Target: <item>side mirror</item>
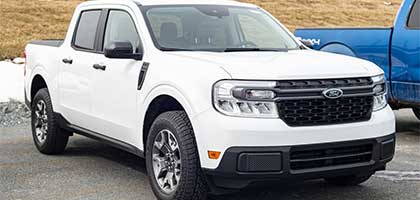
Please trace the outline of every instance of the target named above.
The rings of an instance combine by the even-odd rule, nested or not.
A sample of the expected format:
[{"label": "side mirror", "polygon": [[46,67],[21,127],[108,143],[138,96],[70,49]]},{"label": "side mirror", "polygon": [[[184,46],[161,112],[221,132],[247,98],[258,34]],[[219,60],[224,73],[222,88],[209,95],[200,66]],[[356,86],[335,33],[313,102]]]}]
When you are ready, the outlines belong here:
[{"label": "side mirror", "polygon": [[299,40],[307,47],[311,49],[313,49],[313,43],[309,40],[301,40],[303,39]]},{"label": "side mirror", "polygon": [[133,53],[133,47],[131,43],[129,42],[112,42],[111,44],[106,47],[105,46],[104,53],[105,57],[110,58],[125,59],[129,59],[142,60],[143,54],[141,53]]}]

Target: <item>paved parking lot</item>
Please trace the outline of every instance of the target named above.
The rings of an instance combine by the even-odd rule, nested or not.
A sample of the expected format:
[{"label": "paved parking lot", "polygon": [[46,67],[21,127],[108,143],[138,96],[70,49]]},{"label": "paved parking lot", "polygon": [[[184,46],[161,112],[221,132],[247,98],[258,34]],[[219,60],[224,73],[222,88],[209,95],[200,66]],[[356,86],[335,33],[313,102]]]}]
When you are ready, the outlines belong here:
[{"label": "paved parking lot", "polygon": [[[33,144],[28,124],[16,127],[0,128],[0,199],[102,199],[131,199],[148,200],[155,199],[150,189],[146,174],[144,160],[125,152],[86,138],[79,136],[72,137],[65,154],[58,156],[46,156],[37,152]],[[420,123],[413,115],[409,109],[396,112],[398,121],[397,150],[395,158],[389,165],[387,171],[378,173],[366,183],[360,186],[347,188],[334,187],[317,180],[303,183],[283,184],[273,185],[267,188],[248,189],[240,193],[227,196],[211,196],[212,200],[277,200],[281,199],[294,200],[302,199],[319,200],[337,199],[341,200],[370,199],[384,200],[393,199],[420,199]]]}]

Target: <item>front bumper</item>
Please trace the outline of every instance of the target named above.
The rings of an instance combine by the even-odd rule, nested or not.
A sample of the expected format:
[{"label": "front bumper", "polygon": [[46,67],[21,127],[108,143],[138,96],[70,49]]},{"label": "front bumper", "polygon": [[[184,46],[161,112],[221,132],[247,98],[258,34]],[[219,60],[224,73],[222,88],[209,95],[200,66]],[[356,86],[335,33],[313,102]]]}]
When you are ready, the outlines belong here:
[{"label": "front bumper", "polygon": [[[393,112],[389,106],[381,110],[373,113],[370,121],[352,123],[329,125],[297,127],[291,127],[286,124],[280,119],[269,119],[249,118],[231,117],[223,115],[212,109],[207,110],[192,118],[192,123],[194,130],[199,153],[201,166],[208,169],[217,169],[225,153],[232,147],[284,147],[330,143],[337,143],[345,141],[354,141],[374,138],[378,138],[395,133],[395,120]],[[208,151],[219,151],[221,154],[219,159],[209,159],[208,155]]]},{"label": "front bumper", "polygon": [[314,179],[359,174],[368,174],[380,170],[384,170],[386,163],[392,160],[395,149],[395,134],[391,134],[383,137],[359,140],[330,143],[290,146],[262,147],[233,147],[228,149],[225,153],[219,165],[216,169],[203,169],[208,181],[208,184],[214,193],[228,189],[240,189],[257,183],[276,181],[284,181]]}]

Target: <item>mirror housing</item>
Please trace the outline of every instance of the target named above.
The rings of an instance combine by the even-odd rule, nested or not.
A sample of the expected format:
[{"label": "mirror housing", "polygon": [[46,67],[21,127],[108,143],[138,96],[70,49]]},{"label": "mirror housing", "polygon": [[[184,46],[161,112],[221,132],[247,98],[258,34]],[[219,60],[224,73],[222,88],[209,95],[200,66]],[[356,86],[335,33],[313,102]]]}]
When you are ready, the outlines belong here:
[{"label": "mirror housing", "polygon": [[129,42],[112,42],[111,44],[106,47],[105,46],[104,53],[105,57],[110,58],[123,59],[127,59],[142,60],[143,54],[144,53],[133,53],[133,47],[131,43]]},{"label": "mirror housing", "polygon": [[300,42],[304,45],[310,49],[313,49],[313,43],[309,40],[302,40],[301,38]]}]

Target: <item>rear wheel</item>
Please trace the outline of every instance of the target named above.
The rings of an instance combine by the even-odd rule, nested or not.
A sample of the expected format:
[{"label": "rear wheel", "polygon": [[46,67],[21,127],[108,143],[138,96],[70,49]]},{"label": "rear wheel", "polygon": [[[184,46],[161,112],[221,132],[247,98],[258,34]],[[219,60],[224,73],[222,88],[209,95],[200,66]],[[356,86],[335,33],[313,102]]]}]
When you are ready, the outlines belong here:
[{"label": "rear wheel", "polygon": [[69,133],[59,128],[57,123],[55,119],[52,105],[48,90],[44,88],[38,91],[35,95],[32,102],[31,115],[31,124],[33,139],[36,147],[41,153],[48,154],[59,154],[64,152],[66,146],[68,141]]},{"label": "rear wheel", "polygon": [[146,155],[146,165],[150,182],[154,193],[160,200],[201,200],[206,199],[207,193],[207,188],[205,184],[199,161],[199,157],[193,130],[190,122],[185,112],[181,111],[170,111],[159,115],[153,123],[147,140]]},{"label": "rear wheel", "polygon": [[412,109],[414,113],[418,120],[419,119],[420,121],[420,108],[414,108]]},{"label": "rear wheel", "polygon": [[372,175],[373,174],[364,174],[362,175],[355,175],[343,176],[339,177],[325,178],[326,182],[333,185],[340,186],[355,186],[360,184],[368,180]]}]

